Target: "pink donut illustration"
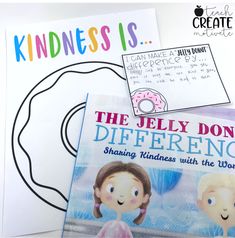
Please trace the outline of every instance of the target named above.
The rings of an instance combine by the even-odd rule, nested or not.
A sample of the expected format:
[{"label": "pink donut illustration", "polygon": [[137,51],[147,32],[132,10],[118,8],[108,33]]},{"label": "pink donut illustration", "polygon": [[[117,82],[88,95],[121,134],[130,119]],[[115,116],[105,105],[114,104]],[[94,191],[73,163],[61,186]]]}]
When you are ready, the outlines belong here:
[{"label": "pink donut illustration", "polygon": [[160,112],[163,112],[168,110],[168,105],[166,100],[162,94],[155,90],[148,88],[139,88],[131,93],[131,97],[135,115],[152,114]]}]

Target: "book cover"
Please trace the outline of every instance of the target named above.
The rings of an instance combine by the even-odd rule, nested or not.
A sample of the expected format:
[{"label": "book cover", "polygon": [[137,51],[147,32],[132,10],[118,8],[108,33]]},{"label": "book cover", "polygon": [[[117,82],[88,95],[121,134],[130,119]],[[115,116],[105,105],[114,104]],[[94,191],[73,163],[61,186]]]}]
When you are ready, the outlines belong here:
[{"label": "book cover", "polygon": [[7,83],[6,148],[6,178],[4,212],[4,235],[19,235],[57,229],[61,229],[68,200],[68,194],[77,147],[78,134],[85,105],[86,92],[95,92],[117,95],[126,94],[126,83],[121,62],[121,53],[126,52],[133,52],[137,50],[147,50],[153,47],[158,49],[160,44],[155,13],[153,9],[135,11],[95,16],[30,25],[8,29],[6,34],[7,46]]},{"label": "book cover", "polygon": [[216,107],[208,107],[185,112],[161,115],[154,117],[134,117],[131,108],[131,103],[129,99],[120,97],[89,94],[80,139],[71,188],[70,197],[64,228],[64,237],[157,237],[235,237],[235,177],[234,173],[235,165],[234,161],[235,155],[234,126],[235,110]]}]

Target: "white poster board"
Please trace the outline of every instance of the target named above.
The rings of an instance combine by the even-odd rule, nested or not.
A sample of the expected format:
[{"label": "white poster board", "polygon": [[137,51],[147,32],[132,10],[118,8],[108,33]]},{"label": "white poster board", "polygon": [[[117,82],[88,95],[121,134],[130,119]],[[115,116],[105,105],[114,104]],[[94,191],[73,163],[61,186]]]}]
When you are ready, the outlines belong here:
[{"label": "white poster board", "polygon": [[[7,34],[7,117],[6,140],[6,182],[4,216],[4,234],[9,235],[19,235],[57,229],[61,229],[68,199],[68,194],[77,146],[79,130],[85,104],[84,102],[86,93],[92,91],[119,95],[128,93],[121,63],[121,53],[126,52],[132,52],[136,50],[148,50],[154,47],[160,47],[156,18],[154,10],[143,10],[117,14],[113,14],[40,24],[27,26],[20,29],[8,29]],[[140,43],[147,40],[146,44]]]}]

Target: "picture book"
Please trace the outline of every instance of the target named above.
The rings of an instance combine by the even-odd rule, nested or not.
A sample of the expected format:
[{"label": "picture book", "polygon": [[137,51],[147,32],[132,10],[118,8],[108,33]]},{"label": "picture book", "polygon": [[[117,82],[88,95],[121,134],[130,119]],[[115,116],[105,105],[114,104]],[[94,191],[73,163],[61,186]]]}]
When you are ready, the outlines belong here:
[{"label": "picture book", "polygon": [[235,166],[234,160],[235,156],[235,109],[208,107],[182,112],[161,115],[154,117],[134,117],[127,97],[120,97],[104,95],[94,95],[88,94],[87,105],[85,112],[71,188],[70,197],[64,227],[63,237],[133,237],[235,237],[235,176],[234,172]]},{"label": "picture book", "polygon": [[12,236],[61,229],[68,201],[69,190],[75,157],[77,152],[78,136],[81,125],[82,117],[85,106],[85,100],[87,92],[107,93],[113,95],[123,95],[127,94],[126,81],[123,71],[121,56],[124,52],[131,52],[161,47],[154,8],[127,12],[42,23],[7,29],[6,35],[7,47],[7,85],[6,150],[4,216],[3,227],[5,236]]},{"label": "picture book", "polygon": [[178,47],[153,51],[129,54],[122,55],[133,109],[135,115],[148,115],[174,111],[212,105],[226,104],[230,102],[229,98],[214,60],[210,46],[206,44]]}]

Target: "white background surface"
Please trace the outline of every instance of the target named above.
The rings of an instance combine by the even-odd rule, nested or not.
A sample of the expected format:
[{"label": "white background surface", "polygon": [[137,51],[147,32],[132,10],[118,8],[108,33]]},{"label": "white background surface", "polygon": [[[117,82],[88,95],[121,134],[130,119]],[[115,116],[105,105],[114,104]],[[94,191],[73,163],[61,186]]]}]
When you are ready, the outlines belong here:
[{"label": "white background surface", "polygon": [[[4,36],[2,30],[8,26],[13,26],[37,22],[42,22],[54,20],[70,18],[115,12],[154,7],[156,11],[161,41],[162,48],[195,44],[210,43],[212,51],[222,79],[232,102],[229,107],[234,107],[235,96],[234,91],[235,86],[234,73],[234,58],[235,48],[234,41],[235,36],[227,38],[223,37],[199,37],[193,35],[194,30],[192,26],[192,20],[194,16],[193,10],[197,4],[190,3],[190,4],[171,3],[163,4],[158,3],[152,4],[110,4],[106,3],[102,4],[92,4],[94,3],[85,4],[73,3],[69,4],[65,3],[57,4],[52,3],[38,4],[8,4],[0,3],[0,50],[1,54],[0,61],[0,78],[1,82],[0,89],[0,100],[1,104],[0,111],[1,128],[0,147],[0,187],[2,184],[4,179],[3,174],[4,152],[3,150],[4,146],[3,133],[4,129],[3,124],[5,90],[4,73],[5,68],[3,55],[5,47],[4,44]],[[60,231],[55,232],[35,235],[35,237],[60,237]],[[216,6],[212,3],[209,3],[208,6]],[[231,7],[231,11],[235,11],[233,3],[233,10]],[[208,5],[204,3],[202,6]],[[30,235],[26,237],[33,237]],[[2,196],[2,190],[0,193]],[[17,197],[15,199],[17,203]],[[235,25],[233,21],[233,26]]]}]

